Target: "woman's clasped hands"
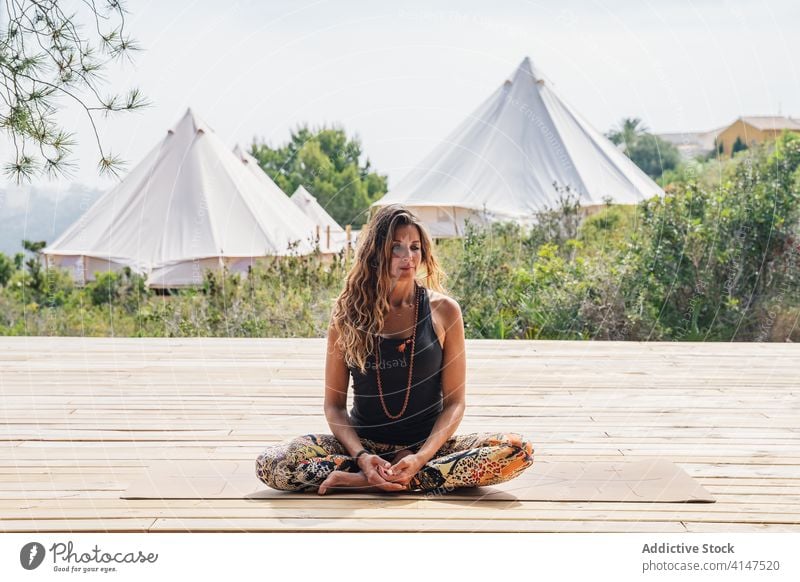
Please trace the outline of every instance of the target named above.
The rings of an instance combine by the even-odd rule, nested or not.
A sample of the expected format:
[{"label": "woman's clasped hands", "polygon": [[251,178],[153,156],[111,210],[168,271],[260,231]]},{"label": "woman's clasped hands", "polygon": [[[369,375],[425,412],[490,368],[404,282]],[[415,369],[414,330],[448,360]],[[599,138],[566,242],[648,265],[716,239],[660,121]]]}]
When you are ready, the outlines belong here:
[{"label": "woman's clasped hands", "polygon": [[387,491],[398,491],[407,490],[412,479],[421,469],[426,462],[417,455],[406,450],[402,450],[395,456],[393,464],[377,455],[367,454],[362,456],[359,460],[359,466],[370,484],[371,485]]}]

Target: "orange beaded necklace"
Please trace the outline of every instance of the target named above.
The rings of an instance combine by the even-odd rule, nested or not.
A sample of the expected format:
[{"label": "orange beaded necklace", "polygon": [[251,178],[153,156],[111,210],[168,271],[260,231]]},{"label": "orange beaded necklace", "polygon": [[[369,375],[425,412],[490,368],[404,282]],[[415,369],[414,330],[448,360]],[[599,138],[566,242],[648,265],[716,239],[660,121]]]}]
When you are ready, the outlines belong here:
[{"label": "orange beaded necklace", "polygon": [[[411,349],[408,378],[404,402],[401,411],[396,415],[392,415],[387,408],[383,395],[380,370],[380,349],[381,337],[378,335],[378,345],[376,351],[376,374],[380,401],[386,415],[391,419],[398,419],[403,415],[407,407],[409,400],[412,381],[414,356],[415,350],[415,341],[417,326],[420,295],[420,287],[415,283],[415,309],[413,333],[410,339]],[[398,348],[399,351],[404,351],[406,342],[403,342]]]}]

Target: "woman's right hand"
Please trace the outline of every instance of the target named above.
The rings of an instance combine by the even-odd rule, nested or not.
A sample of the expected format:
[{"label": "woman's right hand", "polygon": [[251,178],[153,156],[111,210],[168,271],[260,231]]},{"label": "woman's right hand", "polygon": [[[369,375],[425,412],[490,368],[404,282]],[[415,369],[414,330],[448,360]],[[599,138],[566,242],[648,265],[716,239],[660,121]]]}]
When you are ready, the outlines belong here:
[{"label": "woman's right hand", "polygon": [[386,480],[381,473],[381,471],[390,471],[391,463],[383,459],[379,455],[369,454],[362,454],[358,460],[358,465],[371,485],[388,491],[396,491],[403,490],[407,487],[399,483],[394,483]]}]

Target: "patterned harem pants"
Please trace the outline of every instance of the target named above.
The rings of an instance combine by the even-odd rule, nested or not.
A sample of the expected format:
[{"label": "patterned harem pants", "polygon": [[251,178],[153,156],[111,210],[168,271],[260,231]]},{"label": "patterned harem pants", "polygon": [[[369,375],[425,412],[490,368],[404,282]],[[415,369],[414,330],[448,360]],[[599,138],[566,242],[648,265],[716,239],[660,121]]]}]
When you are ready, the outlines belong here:
[{"label": "patterned harem pants", "polygon": [[[533,464],[533,448],[531,443],[517,433],[472,433],[452,436],[411,480],[407,489],[443,493],[458,488],[498,484],[513,479]],[[332,434],[308,434],[269,447],[256,459],[256,476],[273,489],[291,491],[315,491],[332,471],[361,472],[355,460]],[[361,438],[363,448],[391,462],[396,452],[406,448],[415,452],[420,448],[380,443]]]}]

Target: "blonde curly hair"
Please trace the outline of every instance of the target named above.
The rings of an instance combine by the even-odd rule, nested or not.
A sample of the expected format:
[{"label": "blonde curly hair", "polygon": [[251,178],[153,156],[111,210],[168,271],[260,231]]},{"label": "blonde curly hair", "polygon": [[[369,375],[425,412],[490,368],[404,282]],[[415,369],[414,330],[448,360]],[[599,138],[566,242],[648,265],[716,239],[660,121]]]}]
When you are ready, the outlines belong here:
[{"label": "blonde curly hair", "polygon": [[380,208],[362,229],[356,249],[354,263],[347,275],[345,287],[336,300],[331,314],[331,324],[338,333],[336,346],[343,353],[347,367],[359,369],[365,375],[367,357],[375,347],[375,338],[383,327],[384,319],[390,308],[388,300],[391,282],[389,267],[391,263],[393,239],[397,228],[404,225],[415,225],[419,232],[422,261],[417,274],[417,282],[427,288],[446,293],[442,282],[446,276],[435,257],[432,239],[421,221],[409,210],[402,205],[392,204]]}]

